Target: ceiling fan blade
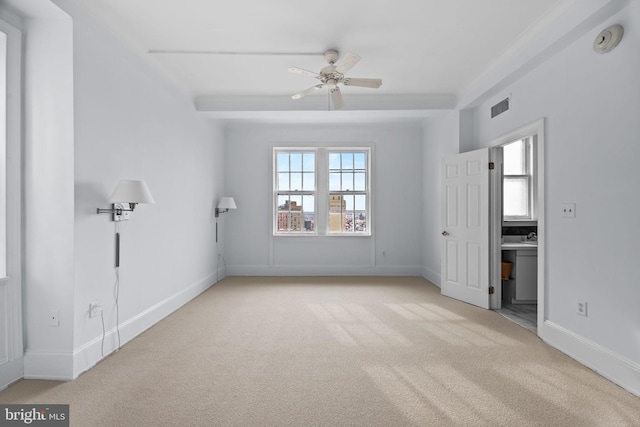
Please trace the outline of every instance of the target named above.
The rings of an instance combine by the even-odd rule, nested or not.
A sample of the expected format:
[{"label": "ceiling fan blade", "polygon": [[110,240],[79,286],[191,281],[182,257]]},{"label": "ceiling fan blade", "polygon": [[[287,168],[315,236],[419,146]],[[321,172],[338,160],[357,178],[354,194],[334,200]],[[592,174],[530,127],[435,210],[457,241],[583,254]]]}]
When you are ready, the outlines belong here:
[{"label": "ceiling fan blade", "polygon": [[291,67],[287,69],[289,72],[302,75],[318,78],[321,76],[317,73],[311,71],[296,67]]},{"label": "ceiling fan blade", "polygon": [[299,99],[320,89],[325,85],[323,84],[320,84],[313,86],[299,93],[295,94],[290,98],[294,99]]},{"label": "ceiling fan blade", "polygon": [[372,88],[379,88],[382,84],[382,79],[360,78],[345,78],[342,83],[347,86],[352,86]]},{"label": "ceiling fan blade", "polygon": [[348,52],[347,54],[337,67],[335,71],[339,73],[344,74],[348,71],[360,61],[361,57],[357,54],[352,52]]},{"label": "ceiling fan blade", "polygon": [[342,109],[344,106],[344,99],[338,87],[336,87],[331,89],[331,96],[333,103],[335,109],[338,110]]}]

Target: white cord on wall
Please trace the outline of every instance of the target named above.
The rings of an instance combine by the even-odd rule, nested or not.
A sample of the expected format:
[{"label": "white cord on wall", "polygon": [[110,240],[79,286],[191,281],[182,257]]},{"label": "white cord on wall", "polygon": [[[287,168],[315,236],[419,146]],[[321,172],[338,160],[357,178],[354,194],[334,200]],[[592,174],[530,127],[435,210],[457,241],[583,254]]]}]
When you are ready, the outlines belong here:
[{"label": "white cord on wall", "polygon": [[[119,327],[119,299],[120,277],[120,272],[119,261],[115,268],[115,274],[116,278],[114,286],[114,294],[116,314],[116,328],[118,340],[118,345],[116,351],[118,351],[121,347],[121,341]],[[117,234],[121,233],[120,232],[120,223],[115,221],[115,229]]]},{"label": "white cord on wall", "polygon": [[[115,302],[116,316],[116,330],[118,339],[118,343],[117,347],[115,351],[120,350],[121,346],[121,340],[119,328],[119,297],[120,277],[120,273],[119,262],[117,262],[115,268],[114,298]],[[102,332],[101,353],[102,357],[105,357],[104,350],[104,344],[106,336],[106,331],[104,317],[104,310],[100,309],[102,326]],[[120,231],[120,223],[115,221],[115,231],[117,237]],[[117,254],[119,254],[119,247],[117,250]],[[119,242],[119,239],[116,240]]]}]

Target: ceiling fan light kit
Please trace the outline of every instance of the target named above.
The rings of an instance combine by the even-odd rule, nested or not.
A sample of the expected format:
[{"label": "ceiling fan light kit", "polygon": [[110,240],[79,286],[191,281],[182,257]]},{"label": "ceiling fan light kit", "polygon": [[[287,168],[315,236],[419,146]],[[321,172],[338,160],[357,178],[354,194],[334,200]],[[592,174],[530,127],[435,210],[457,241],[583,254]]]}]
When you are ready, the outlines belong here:
[{"label": "ceiling fan light kit", "polygon": [[360,56],[355,53],[349,52],[339,65],[335,65],[339,58],[339,51],[332,49],[325,51],[324,57],[329,65],[325,67],[318,73],[296,67],[290,67],[287,71],[297,74],[317,78],[321,83],[311,87],[303,91],[293,95],[291,99],[298,99],[315,92],[325,86],[329,89],[330,95],[335,109],[342,109],[344,106],[344,100],[342,94],[338,85],[353,86],[369,88],[379,88],[382,84],[382,79],[360,78],[345,78],[345,74],[361,60]]}]

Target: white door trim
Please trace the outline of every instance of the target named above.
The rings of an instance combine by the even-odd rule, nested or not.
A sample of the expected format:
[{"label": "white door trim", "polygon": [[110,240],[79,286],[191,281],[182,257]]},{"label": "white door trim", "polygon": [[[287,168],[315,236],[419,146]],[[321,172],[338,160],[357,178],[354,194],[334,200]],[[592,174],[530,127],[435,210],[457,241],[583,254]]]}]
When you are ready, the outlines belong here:
[{"label": "white door trim", "polygon": [[5,193],[0,192],[0,197],[4,197],[6,217],[5,252],[2,256],[6,262],[6,276],[0,279],[0,303],[5,304],[0,309],[0,327],[4,329],[0,335],[5,337],[0,356],[0,390],[24,376],[23,361],[22,283],[22,218],[21,151],[21,138],[22,122],[21,118],[22,100],[21,68],[22,36],[21,31],[4,20],[0,20],[0,30],[7,35],[6,69],[6,143],[4,157],[6,169]]}]

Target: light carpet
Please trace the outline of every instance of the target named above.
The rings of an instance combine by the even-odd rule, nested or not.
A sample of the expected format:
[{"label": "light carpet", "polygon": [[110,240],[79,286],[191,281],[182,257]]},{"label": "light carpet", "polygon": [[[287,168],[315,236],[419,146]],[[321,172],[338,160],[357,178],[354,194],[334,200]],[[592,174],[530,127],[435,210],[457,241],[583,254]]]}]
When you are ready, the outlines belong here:
[{"label": "light carpet", "polygon": [[439,288],[418,277],[290,277],[286,278],[232,277],[223,280],[128,344],[72,383],[24,380],[0,393],[0,403],[69,403],[71,426],[582,426],[638,426],[640,422],[640,399],[543,343],[532,333],[496,313],[441,296]]}]

